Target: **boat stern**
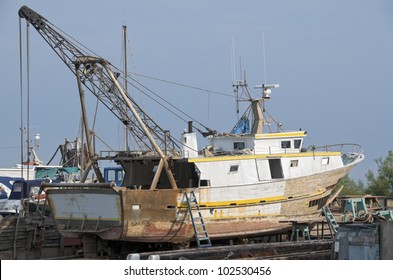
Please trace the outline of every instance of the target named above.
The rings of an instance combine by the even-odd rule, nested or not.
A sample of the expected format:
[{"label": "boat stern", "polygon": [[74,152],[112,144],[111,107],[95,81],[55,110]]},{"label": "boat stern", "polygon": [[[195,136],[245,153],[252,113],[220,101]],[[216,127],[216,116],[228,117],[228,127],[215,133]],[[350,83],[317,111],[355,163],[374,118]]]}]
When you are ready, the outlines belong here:
[{"label": "boat stern", "polygon": [[120,238],[123,230],[122,216],[121,197],[112,184],[61,184],[43,184],[52,214],[56,222],[58,230],[64,237],[73,238],[79,238],[86,234],[93,234],[107,240],[115,240]]}]

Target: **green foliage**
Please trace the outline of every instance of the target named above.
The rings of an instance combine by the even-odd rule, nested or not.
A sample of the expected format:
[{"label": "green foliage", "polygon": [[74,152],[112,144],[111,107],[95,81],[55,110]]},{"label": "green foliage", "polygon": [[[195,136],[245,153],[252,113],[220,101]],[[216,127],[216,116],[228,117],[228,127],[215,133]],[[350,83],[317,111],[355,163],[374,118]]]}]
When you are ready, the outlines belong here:
[{"label": "green foliage", "polygon": [[375,161],[378,167],[378,174],[376,175],[371,171],[369,170],[366,175],[366,178],[368,182],[368,186],[366,190],[366,194],[385,196],[393,196],[393,152],[389,151],[387,156],[385,159],[381,158],[376,159]]},{"label": "green foliage", "polygon": [[359,180],[358,183],[357,183],[347,175],[346,176],[340,179],[334,191],[336,191],[339,187],[344,186],[341,192],[340,191],[340,195],[362,195],[366,193],[364,191],[365,187],[363,182]]}]

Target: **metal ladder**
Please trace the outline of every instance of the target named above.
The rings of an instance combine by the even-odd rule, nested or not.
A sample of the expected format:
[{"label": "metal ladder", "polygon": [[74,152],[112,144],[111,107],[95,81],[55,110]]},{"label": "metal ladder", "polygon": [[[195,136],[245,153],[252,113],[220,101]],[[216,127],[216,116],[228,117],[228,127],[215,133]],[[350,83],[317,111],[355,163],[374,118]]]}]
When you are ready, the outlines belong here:
[{"label": "metal ladder", "polygon": [[[198,248],[211,247],[212,247],[212,245],[205,225],[203,219],[197,200],[194,191],[191,191],[189,195],[186,193],[184,193],[187,203],[194,231],[195,237],[197,244]],[[194,216],[194,214],[198,214]]]},{"label": "metal ladder", "polygon": [[328,223],[330,228],[335,235],[338,231],[339,226],[334,217],[329,207],[328,206],[324,206],[322,209],[323,212],[326,219]]}]

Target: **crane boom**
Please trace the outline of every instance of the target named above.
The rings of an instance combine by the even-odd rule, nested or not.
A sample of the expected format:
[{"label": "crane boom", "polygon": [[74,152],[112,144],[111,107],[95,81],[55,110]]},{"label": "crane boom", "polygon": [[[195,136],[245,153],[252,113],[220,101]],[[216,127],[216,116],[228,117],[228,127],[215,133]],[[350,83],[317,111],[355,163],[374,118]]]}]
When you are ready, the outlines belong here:
[{"label": "crane boom", "polygon": [[[26,6],[22,6],[19,11],[19,16],[29,22],[38,32],[66,65],[74,74],[79,76],[82,84],[91,92],[95,95],[98,100],[114,114],[127,128],[134,138],[140,149],[155,151],[154,146],[137,120],[134,114],[129,114],[130,109],[126,101],[120,92],[109,72],[113,73],[116,80],[120,75],[120,71],[108,61],[89,52],[80,47],[78,43],[58,32],[53,24],[36,12]],[[126,98],[130,100],[137,113],[145,124],[155,141],[163,151],[164,147],[170,150],[175,150],[177,144],[168,137],[166,131],[155,122],[120,85],[120,89],[124,91]]]},{"label": "crane boom", "polygon": [[91,53],[87,51],[71,38],[67,38],[57,31],[55,26],[42,16],[26,6],[22,6],[19,11],[19,16],[23,18],[33,26],[77,78],[81,96],[82,96],[81,83],[106,107],[123,123],[134,138],[140,149],[151,151],[155,151],[161,159],[159,168],[164,168],[167,174],[173,188],[177,188],[173,175],[170,169],[166,154],[167,150],[175,151],[176,143],[169,137],[167,132],[163,129],[149,116],[144,111],[124,89],[117,79],[120,75],[120,71],[103,58]]}]

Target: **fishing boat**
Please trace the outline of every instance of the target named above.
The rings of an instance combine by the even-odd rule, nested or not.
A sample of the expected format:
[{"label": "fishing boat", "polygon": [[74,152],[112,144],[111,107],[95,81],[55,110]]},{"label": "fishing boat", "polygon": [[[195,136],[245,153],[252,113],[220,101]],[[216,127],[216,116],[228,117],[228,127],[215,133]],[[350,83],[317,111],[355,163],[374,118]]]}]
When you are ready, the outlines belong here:
[{"label": "fishing boat", "polygon": [[[103,58],[99,57],[60,32],[45,18],[24,5],[19,11],[19,16],[29,22],[39,33],[76,77],[81,100],[82,112],[84,111],[84,88],[98,98],[127,128],[139,146],[140,150],[119,152],[109,158],[120,165],[125,173],[120,187],[113,183],[55,183],[43,183],[50,209],[59,231],[64,237],[87,239],[86,246],[92,243],[91,239],[110,241],[128,241],[132,242],[181,244],[206,240],[219,240],[238,239],[276,234],[290,230],[292,220],[312,220],[318,217],[339,180],[364,159],[362,147],[356,144],[344,144],[306,147],[304,143],[307,134],[305,130],[284,131],[280,124],[275,131],[265,129],[268,122],[265,103],[270,97],[272,88],[277,88],[276,84],[259,86],[261,92],[258,97],[248,98],[250,105],[233,129],[224,134],[212,129],[194,131],[194,125],[190,120],[188,130],[180,135],[180,145],[169,132],[158,125],[141,107],[120,83],[121,71]],[[208,146],[198,147],[197,131],[210,142]],[[236,83],[235,90],[242,87],[247,91],[246,83]],[[91,139],[87,121],[85,127],[87,140]],[[97,166],[93,161],[94,153],[90,153],[91,166]]]},{"label": "fishing boat", "polygon": [[14,182],[19,180],[23,180],[22,178],[18,177],[12,177],[4,176],[0,176],[0,210],[2,210],[7,203],[8,201],[8,199],[12,191]]},{"label": "fishing boat", "polygon": [[81,162],[80,157],[81,150],[78,138],[72,142],[66,139],[64,144],[59,145],[52,159],[56,156],[57,152],[60,151],[61,160],[59,165],[44,164],[40,159],[34,147],[29,142],[29,152],[34,158],[21,163],[15,164],[11,167],[5,168],[0,168],[0,177],[22,178],[25,180],[54,179],[59,179],[60,176],[63,180],[70,181],[74,180],[78,172],[78,166]]},{"label": "fishing boat", "polygon": [[[192,124],[182,136],[182,149],[175,154],[170,155],[170,167],[175,183],[175,187],[166,173],[156,176],[157,171],[162,168],[162,158],[156,154],[139,152],[119,153],[114,160],[123,167],[125,174],[121,186],[107,185],[64,186],[49,184],[47,191],[49,202],[60,231],[64,236],[76,238],[88,233],[92,233],[105,240],[117,240],[141,242],[165,242],[180,243],[195,240],[196,233],[193,227],[195,220],[192,216],[192,211],[198,211],[210,239],[225,239],[267,235],[288,231],[291,227],[290,223],[282,221],[317,219],[338,181],[364,158],[361,146],[354,144],[345,144],[303,147],[307,131],[286,131],[264,132],[264,101],[270,97],[270,85],[262,85],[263,95],[261,99],[253,99],[249,108],[253,116],[251,120],[243,115],[230,133],[212,133],[205,136],[210,140],[210,145],[198,149],[196,132],[192,132]],[[191,191],[195,197],[194,209],[190,209]]]},{"label": "fishing boat", "polygon": [[[30,205],[35,204],[44,204],[45,193],[40,187],[41,182],[78,182],[80,177],[79,166],[81,162],[80,156],[82,152],[78,138],[72,142],[66,139],[65,144],[60,144],[52,158],[53,159],[59,150],[61,154],[61,160],[59,165],[55,165],[45,164],[40,160],[33,146],[28,147],[33,156],[33,160],[14,165],[12,168],[0,168],[0,216],[19,214],[29,210]],[[113,169],[108,170],[114,172],[114,171],[121,172]]]}]

